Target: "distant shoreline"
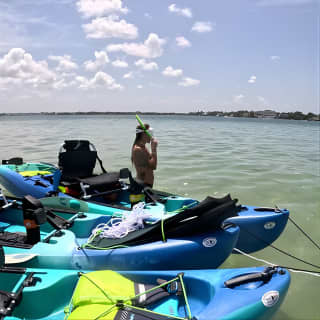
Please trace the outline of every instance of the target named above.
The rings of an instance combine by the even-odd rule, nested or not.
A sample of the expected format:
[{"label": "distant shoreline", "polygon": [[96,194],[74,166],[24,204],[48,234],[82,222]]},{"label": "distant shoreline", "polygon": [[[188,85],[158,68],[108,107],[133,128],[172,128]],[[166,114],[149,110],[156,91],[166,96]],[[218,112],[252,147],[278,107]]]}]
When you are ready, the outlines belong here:
[{"label": "distant shoreline", "polygon": [[224,117],[228,118],[230,117],[253,118],[276,119],[295,120],[299,120],[320,121],[320,114],[318,115],[311,113],[305,114],[299,111],[286,113],[283,113],[270,110],[258,111],[248,111],[234,111],[228,112],[218,111],[206,112],[202,111],[192,112],[180,112],[182,113],[174,112],[142,112],[138,111],[134,112],[110,112],[112,111],[100,112],[93,111],[87,112],[34,112],[12,113],[0,113],[0,116],[29,116],[46,115],[50,116],[63,115],[67,116],[76,115],[133,115],[137,114],[146,115],[168,115],[191,116],[207,116]]}]

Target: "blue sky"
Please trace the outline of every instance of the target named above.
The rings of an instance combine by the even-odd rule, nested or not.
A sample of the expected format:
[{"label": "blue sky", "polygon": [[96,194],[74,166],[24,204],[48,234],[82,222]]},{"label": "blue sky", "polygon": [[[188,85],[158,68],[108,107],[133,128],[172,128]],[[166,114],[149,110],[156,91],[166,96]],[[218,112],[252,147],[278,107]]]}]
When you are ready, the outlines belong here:
[{"label": "blue sky", "polygon": [[284,112],[297,111],[320,113],[319,106],[319,0],[195,0],[191,1],[139,0],[0,0],[0,112],[85,111],[137,111],[180,112],[222,110],[226,111],[243,109],[256,110],[271,109]]}]

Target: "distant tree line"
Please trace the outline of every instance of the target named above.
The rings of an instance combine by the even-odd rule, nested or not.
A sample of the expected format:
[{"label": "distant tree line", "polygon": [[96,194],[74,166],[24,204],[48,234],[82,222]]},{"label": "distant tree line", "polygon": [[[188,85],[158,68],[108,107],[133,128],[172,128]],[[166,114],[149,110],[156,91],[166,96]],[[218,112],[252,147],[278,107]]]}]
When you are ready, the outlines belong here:
[{"label": "distant tree line", "polygon": [[[188,114],[197,115],[218,116],[237,117],[256,118],[260,117],[264,117],[260,115],[265,111],[256,111],[243,110],[226,112],[222,111],[210,111],[206,112],[201,110],[199,110],[195,112],[191,112]],[[274,118],[278,119],[301,120],[320,120],[320,114],[315,114],[310,112],[306,114],[303,113],[299,111],[293,112],[284,113],[267,110],[266,111],[273,112],[274,114]]]},{"label": "distant tree line", "polygon": [[168,112],[143,112],[139,111],[131,112],[113,112],[109,111],[101,112],[96,111],[80,112],[51,112],[29,113],[0,113],[0,116],[8,116],[41,115],[94,115],[133,115],[137,114],[148,115],[182,115],[189,116],[187,115],[210,116],[216,116],[237,117],[254,118],[265,117],[278,119],[301,120],[313,120],[320,121],[320,114],[315,114],[310,112],[306,114],[299,111],[293,112],[284,113],[276,112],[271,110],[259,111],[253,111],[243,110],[227,112],[221,111],[211,111],[207,112],[199,110],[195,112],[184,113]]}]

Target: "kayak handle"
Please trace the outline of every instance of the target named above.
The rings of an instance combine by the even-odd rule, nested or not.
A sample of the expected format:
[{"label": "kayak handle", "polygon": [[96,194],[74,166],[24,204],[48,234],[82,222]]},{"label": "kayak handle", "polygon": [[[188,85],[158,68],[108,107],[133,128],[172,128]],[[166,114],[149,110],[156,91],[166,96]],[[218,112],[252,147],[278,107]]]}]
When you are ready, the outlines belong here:
[{"label": "kayak handle", "polygon": [[277,267],[273,267],[275,268],[267,268],[262,272],[253,273],[249,274],[241,275],[239,276],[226,281],[224,283],[225,286],[232,289],[233,288],[240,285],[252,282],[262,281],[265,283],[269,282],[273,274],[277,272]]}]

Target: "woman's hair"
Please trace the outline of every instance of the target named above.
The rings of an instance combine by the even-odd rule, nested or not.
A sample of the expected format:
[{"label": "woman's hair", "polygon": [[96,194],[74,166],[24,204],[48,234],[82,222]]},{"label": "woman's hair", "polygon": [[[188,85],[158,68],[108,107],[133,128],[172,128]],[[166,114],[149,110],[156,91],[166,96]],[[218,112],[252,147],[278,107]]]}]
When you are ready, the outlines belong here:
[{"label": "woman's hair", "polygon": [[[136,135],[133,145],[137,144],[137,143],[141,138],[143,134],[145,134],[144,130],[143,132],[140,132],[136,133]],[[150,127],[150,125],[146,123],[144,125],[145,129],[147,129],[147,131]],[[143,130],[142,126],[140,125],[139,124],[136,128],[136,129]]]},{"label": "woman's hair", "polygon": [[[134,142],[132,146],[131,153],[131,161],[133,162],[132,154],[133,148],[139,141],[141,138],[144,133],[145,135],[145,132],[139,132],[135,134],[137,135],[136,136]],[[150,127],[150,125],[146,123],[144,123],[144,128],[148,130]],[[142,126],[140,125],[139,125],[135,128],[138,129],[143,130]]]}]

